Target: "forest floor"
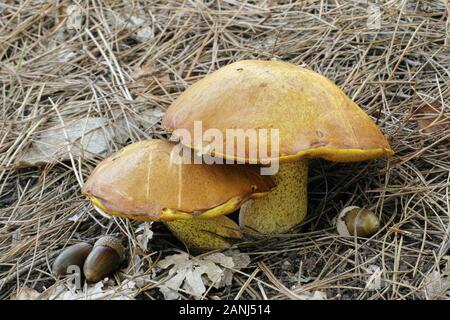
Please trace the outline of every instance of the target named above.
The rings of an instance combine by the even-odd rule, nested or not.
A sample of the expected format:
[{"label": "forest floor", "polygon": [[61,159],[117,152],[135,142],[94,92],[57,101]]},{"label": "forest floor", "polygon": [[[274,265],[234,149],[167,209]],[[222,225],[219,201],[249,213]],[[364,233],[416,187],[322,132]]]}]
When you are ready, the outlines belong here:
[{"label": "forest floor", "polygon": [[[449,10],[445,1],[368,1],[150,1],[69,1],[5,0],[0,6],[0,299],[26,298],[189,299],[433,299],[450,297],[450,198],[450,93]],[[80,187],[101,159],[130,143],[149,138],[167,139],[160,120],[168,106],[187,87],[220,67],[242,59],[280,59],[309,68],[331,79],[369,115],[388,139],[395,153],[392,158],[345,164],[311,160],[309,178],[309,211],[306,221],[288,233],[265,239],[248,239],[231,250],[194,256],[160,223],[142,223],[99,215],[80,191]],[[92,243],[106,233],[122,238],[126,251],[126,258],[120,271],[107,281],[87,286],[77,293],[66,279],[55,279],[50,266],[63,247],[82,241]],[[381,230],[369,239],[338,236],[332,219],[349,204],[364,207],[376,213],[381,221]],[[195,286],[179,275],[196,266],[206,265],[207,260],[212,261],[223,284],[200,275],[205,287]],[[170,267],[170,258],[181,263]]]}]

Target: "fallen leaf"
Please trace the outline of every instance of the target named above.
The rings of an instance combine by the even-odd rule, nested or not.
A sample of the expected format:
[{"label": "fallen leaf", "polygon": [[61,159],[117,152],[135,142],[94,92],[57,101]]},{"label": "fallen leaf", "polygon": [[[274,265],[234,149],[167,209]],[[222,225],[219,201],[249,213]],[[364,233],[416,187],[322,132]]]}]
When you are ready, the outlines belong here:
[{"label": "fallen leaf", "polygon": [[66,26],[68,30],[77,30],[77,31],[81,30],[82,26],[82,21],[83,19],[81,7],[77,5],[69,5],[66,10],[67,17]]},{"label": "fallen leaf", "polygon": [[119,285],[114,285],[114,282],[110,280],[104,280],[93,284],[85,284],[82,290],[76,290],[70,281],[64,282],[58,282],[40,294],[39,299],[46,300],[134,300],[136,285],[134,281],[130,280],[125,280]]},{"label": "fallen leaf", "polygon": [[40,293],[39,292],[32,288],[31,288],[23,287],[25,288],[20,288],[18,293],[16,292],[11,295],[10,299],[13,300],[33,300],[37,299],[40,295]]},{"label": "fallen leaf", "polygon": [[36,140],[34,140],[31,146],[19,159],[15,166],[19,168],[34,166],[38,166],[55,161],[60,161],[69,159],[69,148],[73,157],[83,156],[85,158],[91,158],[96,155],[104,154],[109,149],[109,145],[114,135],[107,125],[107,121],[103,118],[95,117],[90,118],[80,119],[66,124],[66,126],[58,125],[53,126],[40,133]]},{"label": "fallen leaf", "polygon": [[369,265],[367,269],[367,271],[372,274],[371,275],[367,281],[365,288],[365,289],[370,290],[379,290],[381,287],[381,279],[382,271],[379,266],[373,265]]},{"label": "fallen leaf", "polygon": [[210,261],[215,262],[213,263],[219,264],[225,267],[230,268],[234,267],[235,265],[233,258],[222,253],[212,253],[214,254],[210,254],[204,257],[203,260]]},{"label": "fallen leaf", "polygon": [[173,271],[171,271],[175,269],[171,269],[169,273],[169,276],[173,276],[167,281],[166,281],[164,285],[160,285],[159,288],[160,292],[163,294],[165,299],[168,300],[174,300],[178,299],[181,295],[177,292],[183,283],[186,276],[187,270],[187,268],[178,268],[177,270]]},{"label": "fallen leaf", "polygon": [[141,129],[142,128],[143,130],[147,130],[157,124],[165,114],[161,109],[154,107],[156,108],[147,108],[139,112],[138,117],[137,115],[134,119]]},{"label": "fallen leaf", "polygon": [[137,37],[141,40],[145,40],[150,39],[154,37],[154,32],[152,28],[150,26],[146,25],[146,20],[142,18],[133,16],[129,20],[131,26],[135,27],[139,26],[140,27],[137,31]]},{"label": "fallen leaf", "polygon": [[156,276],[153,268],[151,274],[145,273],[145,271],[149,271],[148,268],[144,268],[143,260],[137,253],[131,256],[129,263],[127,267],[121,270],[121,273],[119,273],[119,276],[124,275],[128,278],[132,278],[136,286],[136,287],[140,288],[144,287],[147,283],[156,283],[152,279]]},{"label": "fallen leaf", "polygon": [[223,271],[223,275],[218,281],[214,281],[214,287],[218,289],[222,287],[231,285],[234,273],[233,269],[239,269],[247,267],[251,263],[250,257],[246,254],[241,254],[238,250],[230,251],[231,256],[227,256],[222,253],[216,253],[209,255],[204,258],[205,260],[209,260],[220,265],[227,267]]},{"label": "fallen leaf", "polygon": [[204,293],[206,290],[205,284],[203,282],[202,276],[205,272],[209,278],[212,276],[212,281],[217,281],[220,277],[221,269],[214,266],[214,271],[210,269],[212,265],[206,266],[208,265],[201,265],[199,266],[195,266],[191,269],[186,270],[184,288],[186,290],[200,295]]},{"label": "fallen leaf", "polygon": [[144,252],[146,252],[148,247],[148,243],[153,237],[153,232],[151,229],[152,222],[146,222],[139,225],[135,232],[138,233],[143,233],[138,235],[137,234],[136,238],[138,245]]},{"label": "fallen leaf", "polygon": [[108,20],[114,27],[118,28],[127,29],[131,29],[135,30],[137,39],[143,41],[150,39],[154,37],[154,31],[152,27],[148,25],[148,20],[141,17],[136,16],[132,16],[128,18],[115,12],[108,12]]},{"label": "fallen leaf", "polygon": [[425,103],[416,110],[414,117],[418,124],[419,128],[423,131],[427,133],[433,133],[439,131],[445,131],[450,130],[450,115],[449,111],[446,111],[443,105],[436,100],[430,103]]},{"label": "fallen leaf", "polygon": [[430,300],[435,299],[441,299],[445,296],[450,297],[450,276],[443,274],[436,270],[429,274],[425,277],[424,282],[425,286],[424,291],[426,298]]},{"label": "fallen leaf", "polygon": [[168,256],[158,262],[157,266],[162,269],[166,269],[172,266],[168,273],[169,279],[160,285],[159,288],[166,300],[172,300],[180,298],[180,288],[197,298],[199,298],[206,292],[206,288],[212,284],[216,289],[231,284],[233,274],[233,270],[239,269],[245,267],[250,263],[250,257],[246,254],[242,254],[237,251],[230,251],[228,256],[223,253],[215,253],[200,257],[191,257],[185,253]]}]

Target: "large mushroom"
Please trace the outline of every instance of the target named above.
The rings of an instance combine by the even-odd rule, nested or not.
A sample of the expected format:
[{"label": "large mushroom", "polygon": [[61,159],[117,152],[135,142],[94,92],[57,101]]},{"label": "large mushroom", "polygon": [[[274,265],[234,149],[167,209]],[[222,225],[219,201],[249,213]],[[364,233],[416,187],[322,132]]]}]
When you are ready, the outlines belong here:
[{"label": "large mushroom", "polygon": [[[274,178],[277,185],[268,196],[250,201],[241,207],[241,224],[264,234],[271,234],[284,232],[296,225],[304,219],[307,209],[307,179],[308,159],[319,158],[339,162],[355,162],[394,155],[388,142],[368,115],[339,88],[328,79],[310,70],[289,63],[278,61],[252,61],[246,60],[227,65],[200,80],[183,92],[169,107],[163,120],[163,125],[179,139],[181,143],[200,152],[205,152],[224,159],[263,164],[279,161],[281,166]],[[226,129],[242,129],[241,133],[248,130],[279,129],[279,144],[275,146],[268,139],[266,152],[260,149],[264,144],[256,143],[256,150],[234,148],[230,150],[226,133]],[[203,132],[213,128],[223,133],[224,140],[212,139],[194,143],[176,135],[182,129],[194,137],[196,124],[200,119]],[[273,156],[275,147],[279,149],[279,153]],[[246,146],[251,145],[246,140]]]},{"label": "large mushroom", "polygon": [[225,215],[237,210],[247,199],[264,195],[275,185],[269,176],[261,176],[256,168],[240,165],[229,166],[188,163],[183,163],[180,158],[180,151],[175,144],[161,140],[147,140],[131,144],[99,163],[82,188],[82,193],[87,196],[97,208],[108,214],[140,221],[163,221],[176,236],[190,247],[208,249],[229,247],[230,239],[242,237],[237,224]]}]

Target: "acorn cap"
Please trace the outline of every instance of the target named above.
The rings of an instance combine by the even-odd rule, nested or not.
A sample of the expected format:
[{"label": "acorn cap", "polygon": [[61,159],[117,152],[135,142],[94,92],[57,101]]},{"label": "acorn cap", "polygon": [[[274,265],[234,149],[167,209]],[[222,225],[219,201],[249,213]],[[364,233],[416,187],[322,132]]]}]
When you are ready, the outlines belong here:
[{"label": "acorn cap", "polygon": [[310,70],[282,61],[243,60],[223,67],[195,83],[181,94],[169,107],[163,119],[163,124],[170,133],[178,129],[185,129],[194,137],[194,121],[202,120],[202,130],[217,129],[223,132],[229,128],[252,129],[279,129],[279,158],[270,157],[272,149],[268,138],[268,153],[258,151],[256,159],[252,158],[248,147],[243,150],[238,149],[236,145],[233,153],[221,153],[216,150],[226,150],[226,138],[221,141],[203,142],[199,145],[191,145],[185,141],[181,140],[186,146],[200,151],[208,143],[211,155],[218,157],[255,163],[264,163],[268,161],[278,159],[282,162],[294,161],[304,158],[319,158],[339,162],[353,162],[394,155],[388,142],[368,115],[339,88],[328,79]]},{"label": "acorn cap", "polygon": [[174,153],[178,151],[176,144],[161,140],[146,140],[129,145],[100,163],[88,179],[82,189],[82,193],[88,196],[95,206],[109,214],[132,219],[146,221],[171,221],[181,219],[190,219],[194,216],[210,218],[230,213],[238,209],[244,201],[250,198],[260,196],[270,191],[275,185],[272,179],[268,176],[260,176],[259,168],[241,165],[199,164],[184,164],[173,161]]},{"label": "acorn cap", "polygon": [[124,252],[124,248],[121,241],[118,239],[112,236],[107,235],[100,238],[95,242],[94,247],[103,246],[109,247],[115,250],[115,251],[118,255],[120,257],[120,261],[123,261],[125,256]]}]

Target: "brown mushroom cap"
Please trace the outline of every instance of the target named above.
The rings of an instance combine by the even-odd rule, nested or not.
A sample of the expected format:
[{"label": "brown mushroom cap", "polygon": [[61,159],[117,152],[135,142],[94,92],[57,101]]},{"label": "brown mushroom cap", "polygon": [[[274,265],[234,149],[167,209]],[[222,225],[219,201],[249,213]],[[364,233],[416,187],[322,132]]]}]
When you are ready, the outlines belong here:
[{"label": "brown mushroom cap", "polygon": [[207,213],[212,217],[229,213],[239,208],[245,200],[268,192],[275,185],[269,176],[260,176],[258,169],[241,165],[199,164],[177,164],[172,161],[175,144],[161,140],[148,140],[135,143],[128,146],[104,160],[98,165],[82,188],[82,193],[88,196],[96,206],[110,214],[138,220],[158,220],[167,221],[179,219],[187,219]]},{"label": "brown mushroom cap", "polygon": [[[203,131],[214,128],[224,131],[231,128],[251,129],[272,128],[279,129],[280,142],[279,147],[280,162],[306,158],[320,158],[340,162],[349,162],[366,160],[393,154],[388,142],[367,114],[330,80],[312,71],[286,62],[270,61],[244,60],[223,67],[194,84],[180,95],[167,110],[163,123],[167,130],[186,129],[193,135],[194,121],[201,120]],[[222,141],[213,141],[210,145],[214,156],[247,162],[272,160],[273,158],[261,158],[260,153],[257,159],[250,158],[248,144],[243,153],[235,149],[233,154],[222,153],[213,150],[226,150],[226,138],[222,145]],[[189,147],[199,150],[198,146],[185,144]]]}]

